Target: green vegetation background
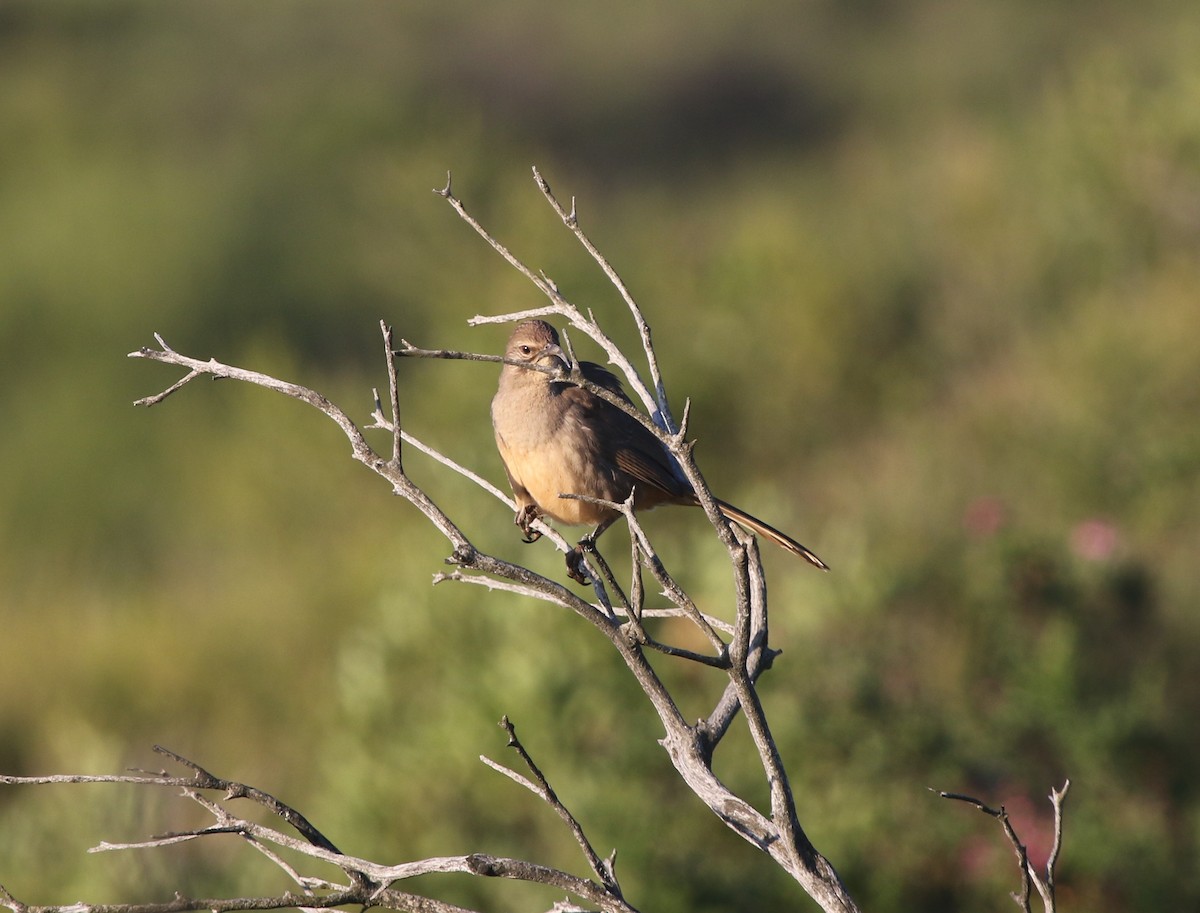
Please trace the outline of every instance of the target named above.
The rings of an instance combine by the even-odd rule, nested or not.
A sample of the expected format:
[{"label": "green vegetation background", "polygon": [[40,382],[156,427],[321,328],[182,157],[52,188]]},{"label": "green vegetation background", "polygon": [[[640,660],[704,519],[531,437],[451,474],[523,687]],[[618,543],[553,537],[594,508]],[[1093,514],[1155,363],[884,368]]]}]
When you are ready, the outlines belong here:
[{"label": "green vegetation background", "polygon": [[[691,396],[702,465],[717,492],[792,531],[833,565],[830,576],[769,554],[776,641],[786,651],[763,687],[807,827],[870,911],[1003,910],[1016,871],[992,821],[930,795],[928,786],[968,791],[1010,809],[1036,860],[1047,852],[1050,787],[1073,779],[1059,888],[1066,911],[1159,911],[1200,905],[1200,659],[1196,595],[1200,518],[1200,6],[1175,2],[1016,2],[603,3],[8,2],[0,16],[0,770],[19,774],[157,767],[156,742],[292,801],[347,850],[384,861],[482,850],[580,867],[566,834],[548,810],[476,760],[506,754],[496,721],[506,712],[602,850],[616,846],[629,898],[656,912],[806,909],[795,887],[697,805],[669,769],[652,715],[600,639],[577,620],[509,596],[429,584],[447,550],[421,518],[353,462],[337,429],[306,407],[256,389],[200,382],[148,412],[130,403],[177,380],[178,372],[124,357],[160,332],[177,350],[269,371],[322,389],[364,422],[383,374],[378,319],[419,344],[498,351],[504,329],[466,327],[467,317],[538,305],[538,296],[430,192],[453,169],[457,194],[512,249],[633,342],[620,302],[535,191],[528,168],[538,165],[628,281],[652,321],[675,407]],[[279,873],[234,840],[141,854],[87,855],[86,848],[198,822],[176,799],[113,787],[0,791],[0,881],[25,902],[111,901],[285,889]],[[492,367],[427,361],[400,366],[409,429],[499,481],[487,420]],[[549,546],[521,546],[504,508],[414,456],[411,470],[486,549],[562,573]],[[715,608],[729,595],[717,548],[699,516],[667,511],[648,519],[666,556],[698,598]],[[555,896],[518,885],[447,879],[443,897],[496,910],[545,909]],[[737,739],[719,757],[721,776],[761,798],[753,762]],[[706,674],[661,664],[700,710],[715,688]]]}]

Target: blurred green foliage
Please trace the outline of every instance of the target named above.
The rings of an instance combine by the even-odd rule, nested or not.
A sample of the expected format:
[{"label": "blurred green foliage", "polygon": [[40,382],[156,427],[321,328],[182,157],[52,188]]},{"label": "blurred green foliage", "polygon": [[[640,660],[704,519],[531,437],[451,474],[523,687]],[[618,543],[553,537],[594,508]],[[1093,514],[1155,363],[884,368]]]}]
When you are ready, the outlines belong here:
[{"label": "blurred green foliage", "polygon": [[[1073,780],[1059,884],[1064,909],[1120,912],[1197,908],[1200,837],[1200,625],[1195,608],[1200,521],[1200,306],[1200,10],[1187,4],[870,2],[589,4],[107,2],[9,0],[0,14],[0,769],[13,774],[156,767],[155,741],[300,806],[345,850],[385,861],[479,850],[581,866],[554,815],[475,759],[505,756],[497,719],[506,712],[600,848],[618,847],[626,893],[644,910],[799,909],[797,888],[697,805],[669,769],[652,715],[605,644],[578,620],[511,596],[429,584],[447,550],[418,515],[352,462],[338,430],[297,402],[228,384],[194,384],[150,412],[129,405],[179,375],[123,356],[160,333],[181,352],[246,365],[319,388],[365,423],[383,374],[378,319],[419,344],[497,351],[504,328],[468,329],[467,317],[538,305],[537,295],[430,192],[453,168],[457,193],[503,242],[634,343],[621,303],[536,193],[527,169],[536,163],[632,287],[650,318],[675,407],[691,396],[700,458],[716,491],[794,532],[835,567],[828,577],[769,554],[778,661],[763,689],[794,783],[803,822],[868,910],[998,910],[1017,876],[994,823],[925,789],[956,789],[1008,807],[1036,860],[1048,851],[1049,787]],[[169,797],[93,787],[0,791],[0,882],[28,903],[160,899],[172,892],[281,891],[280,875],[236,843],[93,857],[84,848],[199,821]],[[495,372],[470,363],[401,364],[406,426],[495,481],[502,478],[486,418]],[[495,502],[414,455],[411,471],[483,547],[560,575],[561,561],[545,545],[526,549]],[[666,512],[647,521],[682,580],[713,610],[728,602],[719,550],[696,515]],[[447,899],[516,911],[555,899],[531,887],[439,881]],[[718,773],[753,797],[764,793],[743,733],[719,754]],[[698,670],[658,663],[700,714],[717,684]]]}]

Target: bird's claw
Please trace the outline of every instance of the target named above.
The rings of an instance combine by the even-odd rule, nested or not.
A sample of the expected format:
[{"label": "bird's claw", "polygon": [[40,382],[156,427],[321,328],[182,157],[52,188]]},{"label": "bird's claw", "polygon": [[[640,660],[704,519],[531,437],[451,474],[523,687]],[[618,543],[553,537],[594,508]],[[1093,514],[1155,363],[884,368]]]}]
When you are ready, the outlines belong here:
[{"label": "bird's claw", "polygon": [[533,528],[533,523],[539,519],[538,509],[533,505],[525,505],[518,510],[514,519],[515,524],[523,534],[523,542],[528,544],[536,542],[544,534]]},{"label": "bird's claw", "polygon": [[566,554],[566,564],[569,577],[584,586],[590,585],[592,581],[588,573],[584,559],[584,547],[581,543]]}]

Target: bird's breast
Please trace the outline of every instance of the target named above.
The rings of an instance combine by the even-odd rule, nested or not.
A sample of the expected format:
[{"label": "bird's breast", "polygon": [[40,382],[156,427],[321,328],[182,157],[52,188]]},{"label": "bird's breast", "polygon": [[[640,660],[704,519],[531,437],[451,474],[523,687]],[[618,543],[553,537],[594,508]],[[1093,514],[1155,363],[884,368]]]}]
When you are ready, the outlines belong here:
[{"label": "bird's breast", "polygon": [[593,432],[579,422],[566,403],[538,403],[533,396],[526,397],[529,408],[514,410],[512,400],[506,399],[503,387],[492,403],[493,422],[498,450],[514,483],[524,488],[544,514],[559,522],[570,525],[594,525],[609,517],[612,510],[578,500],[560,498],[559,494],[579,494],[610,500],[621,500],[626,496],[616,490],[616,481],[599,448]]}]

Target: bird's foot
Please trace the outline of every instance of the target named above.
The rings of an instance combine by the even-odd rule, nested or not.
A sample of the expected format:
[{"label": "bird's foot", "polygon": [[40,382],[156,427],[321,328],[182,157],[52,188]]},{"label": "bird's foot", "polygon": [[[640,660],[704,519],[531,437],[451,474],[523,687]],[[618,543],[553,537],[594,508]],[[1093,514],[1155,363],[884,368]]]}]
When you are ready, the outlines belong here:
[{"label": "bird's foot", "polygon": [[569,577],[584,586],[590,585],[592,581],[587,569],[584,557],[585,548],[591,547],[589,543],[582,542],[566,553],[566,564]]},{"label": "bird's foot", "polygon": [[536,506],[529,504],[520,508],[515,515],[514,523],[523,532],[523,540],[526,544],[535,542],[542,537],[543,533],[533,528],[533,523],[539,519],[540,515]]}]

